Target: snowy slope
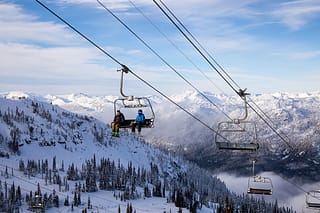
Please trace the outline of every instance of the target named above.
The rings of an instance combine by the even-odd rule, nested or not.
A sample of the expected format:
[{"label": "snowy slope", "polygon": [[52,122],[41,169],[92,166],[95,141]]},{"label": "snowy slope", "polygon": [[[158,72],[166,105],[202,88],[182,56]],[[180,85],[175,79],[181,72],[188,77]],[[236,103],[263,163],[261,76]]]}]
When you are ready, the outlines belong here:
[{"label": "snowy slope", "polygon": [[[77,212],[86,208],[94,212],[118,212],[120,207],[122,213],[131,205],[138,212],[178,212],[176,205],[183,205],[183,212],[189,212],[185,207],[198,208],[197,212],[211,212],[215,209],[225,207],[225,199],[227,194],[237,208],[248,208],[254,209],[258,206],[268,212],[275,207],[275,203],[267,203],[263,200],[253,198],[248,205],[246,197],[230,193],[221,181],[208,172],[171,154],[166,154],[153,147],[140,136],[131,135],[127,132],[121,132],[121,138],[113,138],[106,124],[84,113],[95,112],[111,103],[107,98],[91,98],[82,94],[66,96],[64,98],[53,96],[40,97],[36,95],[17,92],[4,94],[0,101],[0,164],[1,176],[0,191],[5,190],[6,197],[0,197],[0,208],[5,209],[7,205],[13,206],[17,211],[28,212],[28,205],[35,202],[36,194],[40,194],[47,207],[46,212],[70,212],[72,208]],[[58,99],[67,106],[71,106],[84,111],[82,115],[67,111],[52,103],[59,103]],[[106,173],[103,162],[107,162],[113,170]],[[24,199],[12,202],[12,198],[17,197],[20,193]],[[161,104],[162,100],[156,97],[154,102]],[[113,190],[105,190],[103,183],[108,187]],[[109,178],[107,182],[102,182],[105,177]],[[16,195],[11,194],[17,189]],[[76,103],[81,102],[81,107]],[[198,200],[203,205],[198,205]],[[143,135],[147,134],[146,130]]]},{"label": "snowy slope", "polygon": [[[289,140],[293,143],[299,142],[319,143],[320,133],[316,127],[319,125],[320,92],[311,92],[309,93],[280,93],[253,95],[249,96],[249,103],[253,106],[257,105],[265,113],[271,118],[273,127],[279,132],[284,133],[284,137],[289,136]],[[185,146],[189,144],[200,143],[212,143],[214,133],[205,127],[162,97],[152,96],[150,97],[156,116],[156,127],[151,131],[147,131],[146,138],[151,140],[155,143],[170,146]],[[244,112],[243,107],[243,102],[238,96],[232,95],[205,93],[208,98],[213,102],[213,104],[208,101],[197,92],[187,91],[185,93],[174,95],[171,98],[177,103],[198,117],[210,126],[216,129],[219,122],[228,120],[227,116],[234,119],[242,116]],[[48,95],[44,97],[32,96],[38,100],[45,101],[61,107],[70,111],[86,115],[90,115],[101,120],[106,123],[110,123],[113,118],[113,101],[117,98],[110,96],[89,96],[84,94],[58,95]],[[285,145],[275,133],[249,108],[249,113],[248,120],[253,121],[257,123],[259,141],[262,143],[275,144],[276,147]],[[16,94],[13,92],[1,95],[5,97],[12,97]]]},{"label": "snowy slope", "polygon": [[[248,115],[248,120],[256,123],[258,140],[262,148],[265,147],[262,152],[271,152],[275,155],[280,155],[290,148],[286,142],[296,149],[298,153],[302,152],[306,153],[306,150],[320,150],[320,131],[318,130],[320,115],[319,111],[320,105],[320,92],[312,92],[308,93],[279,93],[250,95],[248,101],[250,105],[255,107],[259,111],[261,110],[272,120],[268,122],[273,126],[273,128],[287,141],[285,142],[263,122],[261,118],[249,108]],[[169,148],[178,151],[189,150],[195,147],[201,149],[209,146],[209,149],[215,149],[214,138],[215,133],[198,122],[181,110],[163,98],[156,96],[150,97],[155,113],[155,128],[143,131],[145,138],[148,143],[156,144],[161,147]],[[209,126],[216,130],[219,122],[241,117],[244,115],[243,102],[239,97],[234,95],[214,94],[206,92],[204,94],[213,102],[211,103],[203,97],[199,93],[191,91],[186,91],[185,93],[174,95],[171,98],[177,103],[185,108],[199,118]],[[75,94],[59,96],[53,95],[48,95],[44,97],[34,95],[22,94],[24,95],[59,106],[73,112],[92,116],[106,123],[110,123],[113,118],[113,101],[117,98],[110,96],[90,96],[83,94]],[[17,92],[11,92],[1,95],[4,97],[12,97],[22,95]]]},{"label": "snowy slope", "polygon": [[[60,208],[51,207],[45,212],[70,212],[71,207],[62,205],[64,198],[72,201],[77,181],[68,180],[72,190],[66,190],[66,185],[62,186],[48,183],[45,177],[49,174],[33,173],[29,174],[29,170],[21,170],[20,165],[23,160],[25,164],[32,161],[42,165],[42,162],[47,161],[50,166],[54,164],[58,170],[59,176],[67,176],[67,169],[71,164],[80,169],[84,164],[94,157],[98,161],[103,158],[125,166],[131,165],[136,168],[144,168],[150,172],[150,164],[156,164],[162,177],[166,173],[167,181],[193,169],[187,162],[183,163],[181,159],[165,154],[145,143],[142,138],[122,132],[120,138],[111,137],[110,129],[103,123],[91,117],[72,113],[51,104],[37,101],[37,97],[21,93],[12,93],[4,98],[0,98],[0,133],[1,137],[0,146],[0,152],[4,155],[0,159],[1,180],[0,189],[3,189],[3,180],[8,187],[20,186],[23,195],[36,191],[39,183],[42,193],[50,194],[55,190],[54,194],[59,196],[60,202]],[[118,212],[118,207],[124,212],[130,203],[137,212],[159,212],[170,211],[177,212],[178,208],[172,203],[167,203],[167,198],[155,198],[135,199],[128,201],[123,201],[114,196],[115,191],[108,191],[100,190],[94,193],[83,192],[81,196],[82,204],[74,207],[76,212],[86,208],[90,198],[93,211]],[[226,191],[225,185],[215,178],[212,179],[217,183],[217,187]],[[19,207],[22,212],[27,212],[27,202]],[[138,187],[136,191],[143,195],[143,188]],[[201,212],[210,212],[207,208],[203,207]]]},{"label": "snowy slope", "polygon": [[[319,110],[320,106],[320,92],[300,93],[284,93],[262,94],[250,95],[248,100],[250,104],[260,111],[260,108],[271,119],[270,123],[274,128],[295,150],[288,155],[290,147],[275,133],[249,108],[248,120],[256,123],[258,140],[261,148],[258,154],[260,159],[259,164],[268,171],[275,171],[288,177],[301,174],[305,174],[304,170],[297,171],[301,168],[311,168],[310,174],[316,174],[320,160],[320,133],[318,129],[320,116]],[[215,146],[214,139],[215,133],[208,129],[162,97],[152,96],[150,97],[155,113],[155,128],[143,131],[144,138],[149,143],[184,154],[190,159],[207,168],[236,171],[245,174],[249,172],[250,160],[240,165],[238,160],[248,156],[238,156],[231,158],[232,155],[219,152]],[[243,102],[237,95],[214,94],[207,92],[203,93],[214,103],[212,104],[197,92],[187,91],[171,97],[174,101],[198,117],[209,126],[216,130],[219,122],[229,120],[227,116],[233,119],[244,115]],[[73,95],[36,97],[47,102],[56,104],[68,110],[85,115],[90,115],[101,120],[109,124],[113,117],[113,102],[116,97],[106,96],[96,96],[92,97],[82,94],[71,94]],[[2,96],[13,96],[10,92]],[[309,175],[309,177],[317,178],[317,175]],[[198,158],[200,152],[202,159]],[[279,160],[284,162],[279,164]],[[235,159],[228,161],[226,159]]]}]

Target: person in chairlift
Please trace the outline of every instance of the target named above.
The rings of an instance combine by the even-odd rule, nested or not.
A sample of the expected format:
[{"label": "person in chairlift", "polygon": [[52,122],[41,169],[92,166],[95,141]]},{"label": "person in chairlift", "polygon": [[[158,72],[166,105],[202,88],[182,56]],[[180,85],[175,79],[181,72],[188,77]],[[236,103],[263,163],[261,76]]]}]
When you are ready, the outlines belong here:
[{"label": "person in chairlift", "polygon": [[145,122],[145,115],[144,115],[142,110],[140,108],[138,111],[138,115],[136,117],[135,121],[132,125],[132,133],[136,132],[135,131],[136,125],[138,128],[138,133],[142,132],[141,131],[141,127]]}]

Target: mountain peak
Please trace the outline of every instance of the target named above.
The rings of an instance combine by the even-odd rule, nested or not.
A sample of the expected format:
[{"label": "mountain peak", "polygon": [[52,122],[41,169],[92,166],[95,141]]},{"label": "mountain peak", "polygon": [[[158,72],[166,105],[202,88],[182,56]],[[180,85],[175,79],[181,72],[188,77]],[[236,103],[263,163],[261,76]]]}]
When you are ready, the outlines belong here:
[{"label": "mountain peak", "polygon": [[29,98],[30,96],[30,95],[24,92],[20,91],[12,91],[7,93],[1,94],[1,96],[6,98],[15,100],[16,99],[22,99]]}]

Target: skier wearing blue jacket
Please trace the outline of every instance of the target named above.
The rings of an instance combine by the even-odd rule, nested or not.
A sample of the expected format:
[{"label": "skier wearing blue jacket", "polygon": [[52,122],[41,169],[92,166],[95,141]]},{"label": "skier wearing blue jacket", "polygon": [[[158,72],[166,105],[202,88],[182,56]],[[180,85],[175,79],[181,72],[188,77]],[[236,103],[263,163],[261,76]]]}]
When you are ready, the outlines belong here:
[{"label": "skier wearing blue jacket", "polygon": [[136,117],[135,121],[132,125],[132,131],[134,134],[136,126],[138,127],[138,133],[142,132],[141,131],[141,127],[145,122],[145,116],[142,111],[140,108],[138,111],[138,115]]}]

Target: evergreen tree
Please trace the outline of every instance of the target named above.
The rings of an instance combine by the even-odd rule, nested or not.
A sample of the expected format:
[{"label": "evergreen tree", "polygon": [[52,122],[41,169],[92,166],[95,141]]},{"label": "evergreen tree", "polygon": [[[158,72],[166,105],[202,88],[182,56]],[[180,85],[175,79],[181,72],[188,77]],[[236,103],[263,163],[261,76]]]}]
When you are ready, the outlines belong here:
[{"label": "evergreen tree", "polygon": [[69,199],[68,195],[65,199],[64,204],[64,206],[69,206]]},{"label": "evergreen tree", "polygon": [[74,194],[73,205],[78,206],[77,192],[75,190]]},{"label": "evergreen tree", "polygon": [[52,169],[54,172],[57,171],[56,166],[56,156],[53,157],[53,162]]},{"label": "evergreen tree", "polygon": [[58,195],[54,195],[56,196],[53,196],[53,203],[55,207],[59,208],[59,199]]},{"label": "evergreen tree", "polygon": [[42,196],[41,195],[40,183],[38,181],[36,195]]},{"label": "evergreen tree", "polygon": [[87,208],[90,209],[91,209],[91,203],[90,196],[88,196],[88,203]]}]

